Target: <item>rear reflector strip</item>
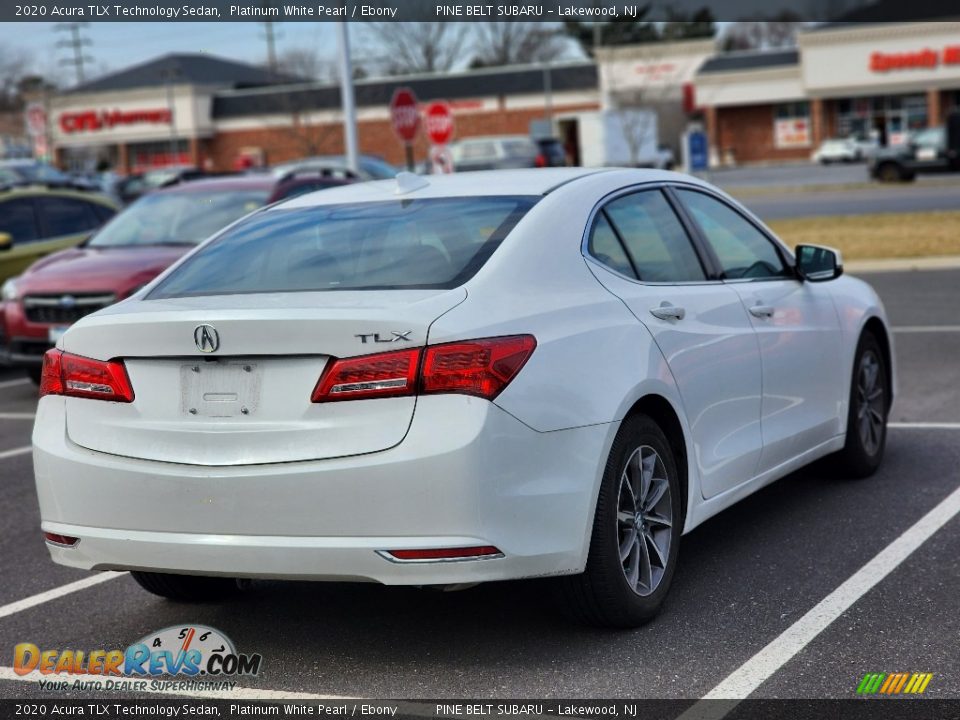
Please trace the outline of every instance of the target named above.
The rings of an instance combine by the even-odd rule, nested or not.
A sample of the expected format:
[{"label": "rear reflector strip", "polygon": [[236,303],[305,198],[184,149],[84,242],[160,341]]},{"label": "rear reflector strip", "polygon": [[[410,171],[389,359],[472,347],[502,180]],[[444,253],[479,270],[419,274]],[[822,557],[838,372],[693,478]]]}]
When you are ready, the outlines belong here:
[{"label": "rear reflector strip", "polygon": [[44,539],[49,544],[64,547],[74,547],[79,543],[80,539],[75,537],[67,536],[59,534],[47,532],[43,532]]},{"label": "rear reflector strip", "polygon": [[503,553],[497,548],[493,546],[474,546],[470,547],[386,550],[377,551],[382,557],[393,562],[442,562],[500,558],[504,557]]}]

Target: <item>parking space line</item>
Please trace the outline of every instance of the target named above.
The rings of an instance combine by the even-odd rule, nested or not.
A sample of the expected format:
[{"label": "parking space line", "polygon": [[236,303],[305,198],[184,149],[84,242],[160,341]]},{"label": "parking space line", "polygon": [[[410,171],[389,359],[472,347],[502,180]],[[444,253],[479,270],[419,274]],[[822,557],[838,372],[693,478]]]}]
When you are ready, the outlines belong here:
[{"label": "parking space line", "polygon": [[960,325],[932,325],[930,326],[894,326],[890,329],[895,333],[933,333],[960,332]]},{"label": "parking space line", "polygon": [[889,428],[902,429],[926,429],[930,430],[941,429],[952,429],[950,430],[960,429],[960,422],[892,422],[887,424]]},{"label": "parking space line", "polygon": [[14,386],[24,384],[31,382],[30,378],[22,378],[20,379],[4,381],[0,382],[0,388],[2,388]]},{"label": "parking space line", "polygon": [[[191,697],[200,699],[249,700],[312,700],[325,701],[356,700],[361,698],[345,696],[308,693],[304,692],[264,689],[236,686],[231,690],[187,690],[152,688],[148,687],[138,692],[153,694]],[[33,674],[24,676],[16,674],[12,667],[0,667],[0,680],[28,682],[37,682],[37,677]],[[69,680],[104,680],[103,675],[83,674],[70,674]]]},{"label": "parking space line", "polygon": [[4,618],[73,593],[128,574],[124,572],[105,571],[59,587],[4,605],[0,607],[0,618]]},{"label": "parking space line", "polygon": [[[862,597],[888,575],[943,526],[960,513],[960,486],[912,526],[882,550],[855,573],[780,635],[743,664],[704,696],[703,701],[697,703],[679,716],[678,720],[719,720],[728,714],[739,701],[747,697],[788,662]],[[724,699],[730,702],[711,702]]]},{"label": "parking space line", "polygon": [[28,413],[24,412],[20,413],[16,412],[0,412],[0,420],[5,419],[27,420],[31,420],[35,419],[35,413]]},{"label": "parking space line", "polygon": [[26,454],[32,451],[32,446],[26,446],[3,451],[0,451],[0,459],[4,459],[15,456],[19,455]]}]

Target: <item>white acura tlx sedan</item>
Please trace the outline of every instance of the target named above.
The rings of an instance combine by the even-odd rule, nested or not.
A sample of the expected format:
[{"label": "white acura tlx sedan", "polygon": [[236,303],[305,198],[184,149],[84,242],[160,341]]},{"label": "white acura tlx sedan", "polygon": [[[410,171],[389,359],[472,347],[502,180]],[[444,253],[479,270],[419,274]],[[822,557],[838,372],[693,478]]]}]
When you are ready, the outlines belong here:
[{"label": "white acura tlx sedan", "polygon": [[182,601],[228,595],[241,577],[448,585],[549,576],[572,614],[595,625],[633,626],[651,618],[664,601],[677,565],[680,536],[741,498],[825,455],[849,477],[869,476],[881,463],[894,384],[891,338],[881,301],[867,284],[843,274],[839,253],[819,246],[785,247],[762,222],[722,191],[686,175],[650,170],[540,169],[421,178],[409,175],[306,195],[260,210],[222,230],[133,297],[78,321],[45,357],[33,442],[42,531],[54,561],[82,569],[127,569],[147,591]]}]

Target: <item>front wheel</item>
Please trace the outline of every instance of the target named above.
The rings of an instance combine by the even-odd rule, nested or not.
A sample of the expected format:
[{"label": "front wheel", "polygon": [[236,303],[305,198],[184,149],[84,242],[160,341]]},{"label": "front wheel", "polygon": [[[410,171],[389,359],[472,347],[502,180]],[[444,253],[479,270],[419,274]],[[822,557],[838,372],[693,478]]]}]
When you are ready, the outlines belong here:
[{"label": "front wheel", "polygon": [[231,578],[183,575],[136,571],[132,571],[131,575],[142,588],[155,595],[182,602],[199,602],[225,599],[238,591],[237,581]]},{"label": "front wheel", "polygon": [[863,478],[872,475],[879,468],[884,454],[889,406],[888,387],[888,371],[883,350],[873,334],[866,331],[861,337],[857,347],[851,385],[845,446],[836,456],[837,465],[842,472],[855,478]]},{"label": "front wheel", "polygon": [[606,466],[597,503],[587,565],[584,573],[560,579],[562,598],[567,609],[579,620],[594,626],[626,628],[636,627],[652,619],[659,611],[669,590],[677,563],[682,520],[681,485],[672,449],[661,428],[646,415],[634,415],[625,420],[614,441]]}]

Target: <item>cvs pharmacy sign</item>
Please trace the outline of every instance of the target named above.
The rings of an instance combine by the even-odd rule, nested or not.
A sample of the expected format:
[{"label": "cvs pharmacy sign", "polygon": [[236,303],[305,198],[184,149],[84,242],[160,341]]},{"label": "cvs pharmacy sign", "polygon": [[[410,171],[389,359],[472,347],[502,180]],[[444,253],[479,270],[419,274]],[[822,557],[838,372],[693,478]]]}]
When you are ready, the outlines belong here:
[{"label": "cvs pharmacy sign", "polygon": [[59,120],[60,129],[66,134],[85,131],[99,131],[120,126],[139,124],[169,124],[172,119],[170,109],[146,109],[129,111],[113,110],[89,110],[61,113]]}]

